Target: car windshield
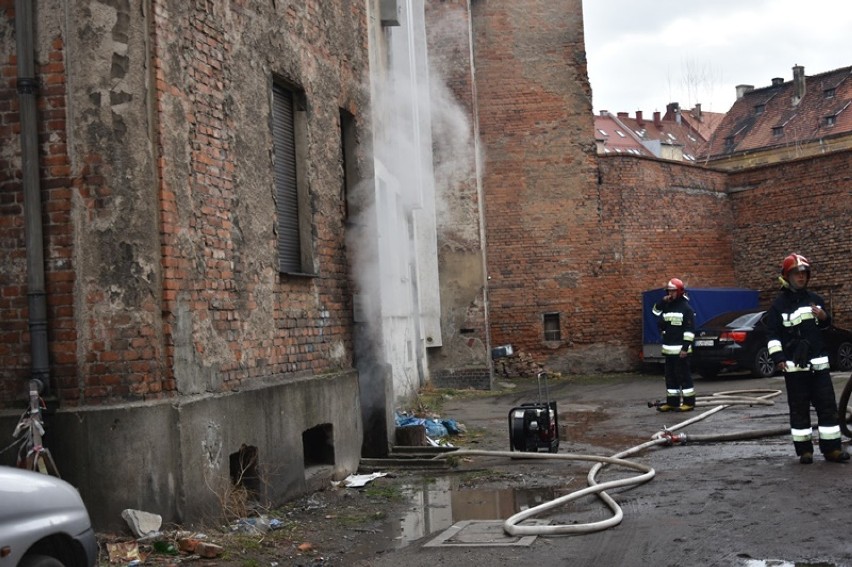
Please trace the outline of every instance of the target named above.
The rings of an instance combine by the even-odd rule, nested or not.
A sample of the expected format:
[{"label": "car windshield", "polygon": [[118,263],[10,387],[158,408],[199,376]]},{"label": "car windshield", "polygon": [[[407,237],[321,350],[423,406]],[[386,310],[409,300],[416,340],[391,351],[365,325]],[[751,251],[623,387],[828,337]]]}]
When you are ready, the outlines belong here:
[{"label": "car windshield", "polygon": [[754,327],[764,313],[762,310],[758,312],[750,312],[744,313],[740,312],[726,313],[709,320],[700,326],[716,328],[722,327],[733,328]]}]

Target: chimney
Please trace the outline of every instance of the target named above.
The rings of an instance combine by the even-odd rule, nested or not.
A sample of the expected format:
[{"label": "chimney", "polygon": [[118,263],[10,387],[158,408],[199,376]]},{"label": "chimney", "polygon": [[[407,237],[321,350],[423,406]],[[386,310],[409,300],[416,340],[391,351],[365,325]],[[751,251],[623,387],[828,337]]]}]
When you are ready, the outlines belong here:
[{"label": "chimney", "polygon": [[[653,121],[655,126],[660,127],[661,125],[661,114],[658,110],[653,113]],[[679,119],[679,114],[678,117]]]},{"label": "chimney", "polygon": [[628,118],[628,116],[629,116],[627,112],[618,112],[617,115],[618,118]]},{"label": "chimney", "polygon": [[737,100],[741,99],[746,94],[754,90],[754,85],[749,85],[742,84],[736,86],[736,96]]},{"label": "chimney", "polygon": [[641,110],[637,110],[636,113],[636,119],[637,123],[640,127],[644,126],[643,113]]},{"label": "chimney", "polygon": [[693,116],[700,121],[702,120],[702,114],[701,103],[696,103],[694,107]]},{"label": "chimney", "polygon": [[803,66],[795,65],[793,68],[793,79],[795,91],[794,100],[794,104],[798,104],[802,99],[806,93],[806,79]]},{"label": "chimney", "polygon": [[783,84],[784,83],[784,79],[779,77],[776,77],[771,79],[771,86],[778,86]]},{"label": "chimney", "polygon": [[678,113],[680,110],[679,103],[677,102],[672,102],[668,104],[667,105],[667,114],[670,113]]}]

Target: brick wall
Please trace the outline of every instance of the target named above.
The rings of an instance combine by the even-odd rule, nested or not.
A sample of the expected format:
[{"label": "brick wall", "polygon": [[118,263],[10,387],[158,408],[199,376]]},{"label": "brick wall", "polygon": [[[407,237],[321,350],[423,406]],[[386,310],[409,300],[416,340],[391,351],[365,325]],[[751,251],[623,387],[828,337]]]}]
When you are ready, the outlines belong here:
[{"label": "brick wall", "polygon": [[[599,202],[594,192],[596,176],[589,87],[583,53],[581,2],[542,2],[474,2],[472,8],[479,130],[483,148],[483,187],[486,224],[489,311],[492,345],[513,344],[516,350],[554,358],[567,350],[573,341],[590,342],[594,324],[602,313],[583,310],[576,300],[610,275],[606,269],[592,273],[608,237],[598,224]],[[544,312],[561,312],[565,339],[560,345],[545,345],[542,340],[542,316]]]},{"label": "brick wall", "polygon": [[813,264],[811,287],[830,301],[835,323],[852,329],[852,285],[850,281],[850,261],[852,254],[852,151],[841,152],[731,173],[728,182],[736,230],[734,262],[738,281],[743,285],[769,291],[770,298],[779,287],[777,280],[782,259],[791,252],[803,253]]},{"label": "brick wall", "polygon": [[[354,116],[360,133],[368,103],[366,9],[363,3],[313,1],[283,6],[266,4],[155,1],[150,12],[93,2],[76,2],[67,13],[68,38],[55,14],[65,13],[59,2],[39,10],[37,53],[39,128],[51,375],[64,405],[92,404],[231,390],[264,380],[333,372],[352,367],[352,308],[346,259],[339,117],[342,108]],[[29,363],[23,217],[14,42],[4,42],[0,52],[0,242],[0,320],[0,408],[24,399]],[[276,271],[275,216],[271,163],[270,92],[272,77],[282,78],[304,90],[309,109],[307,154],[316,277],[284,277]],[[2,0],[2,36],[13,37],[14,1]],[[74,41],[75,59],[66,62],[67,39]],[[66,123],[66,105],[75,108],[73,123]],[[78,33],[74,26],[88,26],[98,33]],[[281,24],[288,28],[287,42],[279,39]]]},{"label": "brick wall", "polygon": [[[66,124],[65,43],[57,30],[46,27],[45,50],[35,61],[38,144],[42,232],[44,237],[45,290],[47,298],[49,357],[55,384],[73,403],[77,356],[77,335],[74,323],[74,294],[75,273],[72,267],[73,241],[70,215],[72,204],[72,181],[67,146]],[[0,247],[0,376],[0,402],[25,398],[30,369],[28,285],[24,219],[24,192],[21,169],[22,161],[20,139],[21,128],[17,87],[17,55],[14,51],[15,41],[5,41],[0,49],[0,141]],[[4,38],[11,38],[15,20],[14,1],[4,0],[0,5]]]},{"label": "brick wall", "polygon": [[[164,305],[166,358],[171,380],[180,391],[234,389],[261,378],[320,374],[352,366],[352,311],[344,242],[344,210],[339,117],[341,107],[361,121],[366,107],[366,12],[363,3],[313,1],[281,6],[252,4],[252,8],[168,4],[169,10],[157,10],[158,47],[155,62],[161,123],[161,205],[163,209]],[[273,77],[283,79],[304,92],[307,108],[306,173],[311,195],[311,223],[317,278],[279,275],[276,266],[275,208],[271,165],[270,90]],[[278,24],[288,28],[288,41],[273,41]]]},{"label": "brick wall", "polygon": [[[610,236],[610,243],[619,258],[613,290],[604,303],[592,299],[585,301],[587,309],[604,310],[609,314],[600,318],[600,333],[616,343],[627,346],[633,361],[641,348],[642,292],[649,289],[661,288],[670,277],[681,278],[688,287],[725,287],[737,285],[733,269],[733,219],[725,192],[725,173],[701,169],[686,164],[633,157],[601,157],[599,161],[602,229]],[[587,297],[594,298],[600,292],[590,288]]]},{"label": "brick wall", "polygon": [[430,57],[432,110],[433,159],[435,166],[437,249],[440,272],[441,316],[441,348],[429,348],[429,371],[434,384],[454,387],[464,382],[489,385],[490,375],[489,339],[487,324],[480,187],[477,182],[476,105],[471,56],[471,17],[466,0],[425,2],[426,28]]}]

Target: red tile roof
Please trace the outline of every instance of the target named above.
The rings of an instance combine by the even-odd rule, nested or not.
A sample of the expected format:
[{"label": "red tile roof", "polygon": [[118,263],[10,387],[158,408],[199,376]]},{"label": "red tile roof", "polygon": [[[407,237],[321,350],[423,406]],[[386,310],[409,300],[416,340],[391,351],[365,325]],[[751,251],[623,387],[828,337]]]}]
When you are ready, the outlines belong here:
[{"label": "red tile roof", "polygon": [[[641,111],[637,111],[635,117],[630,117],[625,111],[614,115],[606,111],[601,111],[600,115],[595,115],[595,136],[602,154],[630,154],[694,162],[698,152],[707,142],[698,132],[679,116],[672,115],[673,119],[665,119],[660,112],[654,112],[652,119],[646,119]],[[677,108],[677,102],[670,106]]]},{"label": "red tile roof", "polygon": [[827,138],[852,134],[852,67],[846,67],[812,76],[805,76],[803,67],[797,66],[793,67],[794,75],[793,81],[774,79],[770,86],[754,89],[749,86],[738,87],[742,92],[717,129],[708,146],[710,159],[718,159],[738,153],[813,142]]}]

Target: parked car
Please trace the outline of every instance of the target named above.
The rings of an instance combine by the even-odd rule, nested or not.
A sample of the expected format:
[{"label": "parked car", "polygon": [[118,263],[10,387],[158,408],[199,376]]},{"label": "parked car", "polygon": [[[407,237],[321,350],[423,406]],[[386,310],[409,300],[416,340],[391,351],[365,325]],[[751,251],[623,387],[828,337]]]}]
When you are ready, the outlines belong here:
[{"label": "parked car", "polygon": [[[767,332],[763,310],[746,310],[728,312],[711,319],[696,329],[691,366],[694,371],[706,378],[716,377],[722,370],[749,370],[754,377],[768,377],[774,375],[776,370],[767,350]],[[832,325],[823,330],[824,338],[832,370],[841,371],[852,371],[852,332]]]},{"label": "parked car", "polygon": [[97,561],[97,543],[87,510],[76,488],[59,478],[26,470],[4,466],[0,466],[0,567],[92,567]]}]

